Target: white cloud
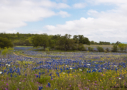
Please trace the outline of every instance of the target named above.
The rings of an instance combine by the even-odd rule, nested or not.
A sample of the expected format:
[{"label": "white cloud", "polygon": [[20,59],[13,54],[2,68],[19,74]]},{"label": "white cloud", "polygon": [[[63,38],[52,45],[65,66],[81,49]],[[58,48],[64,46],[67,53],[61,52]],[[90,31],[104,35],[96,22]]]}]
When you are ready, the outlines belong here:
[{"label": "white cloud", "polygon": [[48,0],[41,0],[43,1],[39,2],[39,6],[40,5],[47,8],[55,8],[59,9],[64,8],[70,8],[70,6],[64,3],[59,3],[57,4],[56,2],[52,2]]},{"label": "white cloud", "polygon": [[82,8],[86,7],[86,3],[77,3],[72,6],[75,8]]},{"label": "white cloud", "polygon": [[[117,8],[110,10],[99,12],[95,10],[90,10],[86,13],[91,16],[89,18],[85,18],[83,17],[78,20],[68,21],[65,24],[61,25],[51,26],[53,25],[47,25],[46,27],[49,32],[47,33],[53,33],[55,34],[62,33],[63,35],[67,33],[72,35],[76,35],[80,34],[85,36],[89,38],[90,38],[90,40],[100,41],[104,41],[117,42],[115,41],[125,42],[127,39],[127,1],[123,0],[120,3],[120,0],[113,0],[111,1],[115,1],[113,2],[111,2],[117,6]],[[98,4],[104,3],[110,3],[110,1],[108,2],[108,0],[96,0]],[[51,28],[52,27],[54,28]]]},{"label": "white cloud", "polygon": [[64,11],[60,11],[58,14],[59,16],[60,14],[63,18],[68,17],[71,15],[69,14],[68,13]]},{"label": "white cloud", "polygon": [[[58,15],[58,14],[51,10],[53,9],[52,8],[58,9],[63,8],[69,8],[69,6],[63,3],[58,3],[52,2],[48,0],[43,0],[34,2],[36,1],[32,0],[10,0],[12,1],[8,0],[0,0],[0,32],[8,32],[8,30],[11,30],[15,28],[21,27],[27,25],[26,22],[36,21],[38,20],[42,20],[44,18],[50,17],[54,15]],[[67,13],[63,12],[64,16],[70,15]],[[63,15],[62,14],[59,14],[60,15],[62,15],[63,18]],[[59,12],[59,13],[63,13],[61,12],[63,11]]]}]

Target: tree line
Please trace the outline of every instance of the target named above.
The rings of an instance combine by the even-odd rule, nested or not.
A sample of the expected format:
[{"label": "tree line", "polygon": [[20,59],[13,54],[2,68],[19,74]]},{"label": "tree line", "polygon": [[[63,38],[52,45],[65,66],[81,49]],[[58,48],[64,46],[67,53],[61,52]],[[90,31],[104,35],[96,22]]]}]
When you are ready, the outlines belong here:
[{"label": "tree line", "polygon": [[[39,34],[21,34],[17,32],[16,34],[12,34],[0,33],[0,48],[2,48],[7,47],[7,48],[15,46],[32,46],[37,47],[39,46],[44,47],[44,51],[48,46],[49,49],[54,50],[66,50],[64,51],[71,50],[77,50],[84,51],[87,49],[84,46],[84,44],[91,45],[89,44],[94,45],[108,45],[112,44],[110,42],[106,42],[100,41],[99,43],[92,41],[91,41],[86,37],[85,37],[82,35],[75,35],[71,38],[72,35],[68,34],[63,35],[63,36],[59,34],[55,35]],[[125,45],[121,43],[118,41],[115,43],[113,43],[114,47],[114,49],[117,45],[122,51],[125,50]],[[103,51],[102,48],[98,47],[99,52],[100,51]],[[90,50],[93,50],[92,47],[87,48]],[[115,51],[115,50],[116,49],[112,50]]]}]

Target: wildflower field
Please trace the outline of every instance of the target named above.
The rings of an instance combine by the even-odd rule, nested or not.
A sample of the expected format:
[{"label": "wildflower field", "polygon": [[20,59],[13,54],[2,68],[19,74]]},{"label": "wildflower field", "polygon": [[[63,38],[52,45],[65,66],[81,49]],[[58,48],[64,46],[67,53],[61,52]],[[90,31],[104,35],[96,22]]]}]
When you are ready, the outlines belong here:
[{"label": "wildflower field", "polygon": [[50,52],[50,50],[47,54],[47,52],[32,51],[25,50],[23,51],[13,51],[15,52],[7,57],[1,58],[0,59],[0,90],[126,90],[127,88],[127,66],[126,68],[127,62],[127,53],[113,53],[85,52]]}]

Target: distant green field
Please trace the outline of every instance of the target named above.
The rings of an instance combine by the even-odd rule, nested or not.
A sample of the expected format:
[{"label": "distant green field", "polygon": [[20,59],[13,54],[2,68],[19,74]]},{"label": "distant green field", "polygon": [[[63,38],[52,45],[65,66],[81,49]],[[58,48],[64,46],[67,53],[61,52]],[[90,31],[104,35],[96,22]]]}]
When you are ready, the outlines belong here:
[{"label": "distant green field", "polygon": [[112,45],[83,45],[86,47],[91,47],[95,48],[99,46],[105,48],[112,48],[114,46]]}]

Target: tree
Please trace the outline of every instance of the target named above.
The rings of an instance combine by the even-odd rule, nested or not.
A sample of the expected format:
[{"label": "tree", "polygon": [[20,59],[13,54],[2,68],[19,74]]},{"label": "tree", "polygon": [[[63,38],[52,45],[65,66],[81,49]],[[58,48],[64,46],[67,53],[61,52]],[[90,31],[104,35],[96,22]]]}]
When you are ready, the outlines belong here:
[{"label": "tree", "polygon": [[43,45],[44,49],[45,52],[45,48],[49,45],[48,36],[47,34],[42,34],[44,35],[36,35],[36,36],[32,38],[32,43],[34,47],[41,46],[42,47]]},{"label": "tree", "polygon": [[115,44],[118,45],[122,42],[117,41]]},{"label": "tree", "polygon": [[112,52],[117,52],[118,50],[117,45],[113,45]]},{"label": "tree", "polygon": [[117,46],[119,47],[121,51],[125,50],[126,46],[127,45],[121,43]]},{"label": "tree", "polygon": [[8,47],[13,47],[13,45],[11,41],[6,38],[4,38],[0,37],[0,48],[6,48],[4,47],[10,48]]},{"label": "tree", "polygon": [[57,49],[63,50],[68,51],[66,50],[71,50],[75,45],[75,43],[73,39],[70,39],[71,35],[67,34],[63,35],[65,36],[61,36],[61,37],[58,41],[57,45]]},{"label": "tree", "polygon": [[75,43],[79,44],[77,43],[79,43],[79,39],[78,35],[74,35],[73,38],[74,41],[75,39]]}]

